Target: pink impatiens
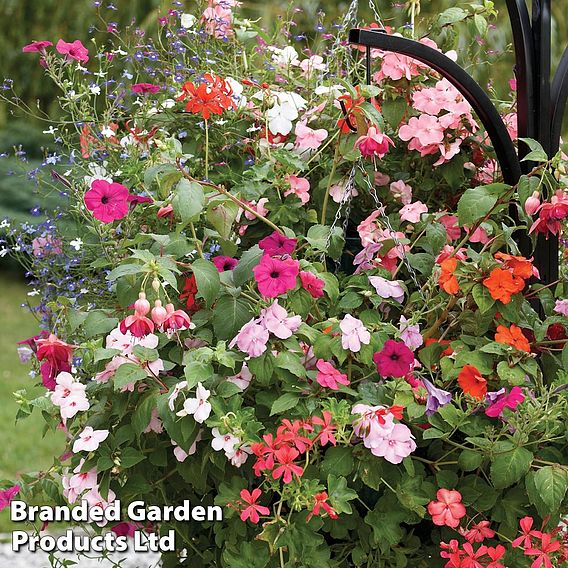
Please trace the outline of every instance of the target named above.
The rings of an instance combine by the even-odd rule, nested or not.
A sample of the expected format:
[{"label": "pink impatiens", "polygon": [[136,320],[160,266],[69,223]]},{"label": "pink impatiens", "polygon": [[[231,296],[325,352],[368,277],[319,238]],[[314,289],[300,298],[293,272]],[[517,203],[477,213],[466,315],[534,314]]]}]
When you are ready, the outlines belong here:
[{"label": "pink impatiens", "polygon": [[86,386],[78,381],[68,372],[61,372],[56,378],[56,385],[51,397],[53,404],[60,407],[60,413],[64,424],[67,419],[74,417],[80,411],[86,411],[91,407],[85,392]]},{"label": "pink impatiens", "polygon": [[74,443],[72,452],[77,453],[81,451],[85,451],[89,452],[94,451],[99,447],[100,443],[107,439],[110,430],[94,430],[91,426],[86,426]]},{"label": "pink impatiens", "polygon": [[322,386],[334,390],[339,390],[338,384],[349,385],[349,381],[347,376],[336,369],[333,364],[320,358],[316,364],[318,371],[316,378],[317,382]]},{"label": "pink impatiens", "polygon": [[353,352],[359,352],[362,344],[370,344],[370,334],[364,325],[362,321],[348,314],[347,314],[340,323],[341,337],[342,347]]},{"label": "pink impatiens", "polygon": [[437,501],[431,501],[428,505],[428,511],[432,518],[433,523],[439,526],[447,526],[453,528],[457,528],[460,523],[460,519],[466,515],[466,509],[462,502],[462,497],[459,491],[443,489],[437,490]]}]

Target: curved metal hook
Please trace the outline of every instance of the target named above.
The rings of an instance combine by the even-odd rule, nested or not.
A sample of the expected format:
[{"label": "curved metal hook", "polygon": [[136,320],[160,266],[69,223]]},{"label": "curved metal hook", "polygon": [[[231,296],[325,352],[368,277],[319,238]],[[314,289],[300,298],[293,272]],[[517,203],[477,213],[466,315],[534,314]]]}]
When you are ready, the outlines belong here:
[{"label": "curved metal hook", "polygon": [[493,144],[506,183],[515,185],[522,174],[519,159],[515,148],[501,117],[488,96],[474,79],[462,68],[442,53],[419,42],[398,36],[388,35],[382,32],[360,29],[351,29],[349,35],[349,43],[357,44],[399,53],[421,61],[437,71],[458,89],[475,111],[485,128]]}]

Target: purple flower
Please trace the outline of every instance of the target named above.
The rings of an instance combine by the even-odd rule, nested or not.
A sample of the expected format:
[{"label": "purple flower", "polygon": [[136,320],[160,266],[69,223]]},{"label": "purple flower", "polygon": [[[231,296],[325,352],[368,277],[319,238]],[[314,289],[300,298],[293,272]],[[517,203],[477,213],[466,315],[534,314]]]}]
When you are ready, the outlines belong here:
[{"label": "purple flower", "polygon": [[421,379],[428,394],[425,414],[429,416],[438,411],[439,408],[449,403],[452,399],[452,394],[436,387],[426,379]]}]

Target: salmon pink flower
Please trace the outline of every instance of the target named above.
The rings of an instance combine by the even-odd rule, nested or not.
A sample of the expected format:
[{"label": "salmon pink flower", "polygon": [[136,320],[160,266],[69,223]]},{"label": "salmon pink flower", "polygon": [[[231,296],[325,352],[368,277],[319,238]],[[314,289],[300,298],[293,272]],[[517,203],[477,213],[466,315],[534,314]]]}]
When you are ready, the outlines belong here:
[{"label": "salmon pink flower", "polygon": [[496,532],[488,527],[490,527],[490,521],[484,520],[472,526],[467,531],[463,531],[464,536],[468,542],[473,543],[481,543],[484,539],[489,538],[493,538]]},{"label": "salmon pink flower", "polygon": [[309,202],[310,198],[309,189],[310,191],[310,184],[308,179],[300,177],[293,175],[289,175],[286,179],[290,185],[290,189],[284,191],[284,195],[286,196],[294,194],[298,197],[303,205]]},{"label": "salmon pink flower", "polygon": [[370,344],[370,334],[364,325],[362,321],[348,314],[347,313],[340,324],[340,329],[342,334],[341,339],[343,349],[349,350],[355,353],[360,351],[362,344]]},{"label": "salmon pink flower", "polygon": [[530,548],[526,548],[524,551],[525,555],[536,557],[531,566],[531,568],[554,568],[555,564],[552,564],[551,553],[558,552],[561,548],[561,542],[558,540],[552,540],[552,535],[549,533],[543,533],[541,537],[541,541],[538,546],[534,545]]},{"label": "salmon pink flower", "polygon": [[296,280],[299,273],[299,262],[290,258],[283,260],[276,258],[272,258],[266,255],[261,258],[261,262],[252,269],[261,295],[267,298],[274,298],[295,288],[296,284]]},{"label": "salmon pink flower", "polygon": [[316,364],[318,371],[316,378],[318,383],[323,387],[332,389],[333,390],[339,390],[338,383],[345,385],[350,385],[347,375],[341,373],[329,362],[322,359],[319,359]]},{"label": "salmon pink flower", "polygon": [[390,137],[378,131],[375,126],[370,126],[366,134],[357,139],[354,146],[360,151],[362,156],[367,158],[375,156],[382,159],[387,153],[389,149],[389,145],[394,146],[394,143]]},{"label": "salmon pink flower", "polygon": [[473,397],[480,400],[484,398],[487,392],[487,382],[476,367],[468,364],[464,366],[458,375],[458,382],[464,393],[469,394]]},{"label": "salmon pink flower", "polygon": [[324,296],[324,292],[325,282],[314,274],[308,271],[300,271],[300,278],[302,287],[314,298],[319,298]]},{"label": "salmon pink flower", "polygon": [[414,363],[414,355],[404,342],[398,342],[389,338],[385,343],[381,351],[374,354],[373,360],[377,368],[377,371],[381,377],[402,377],[406,375],[412,370]]},{"label": "salmon pink flower", "polygon": [[240,496],[244,503],[248,505],[240,514],[240,518],[244,523],[248,518],[254,524],[258,523],[260,519],[259,515],[268,515],[271,513],[269,508],[258,504],[257,502],[261,495],[261,490],[257,487],[251,492],[245,489],[240,492]]},{"label": "salmon pink flower", "polygon": [[326,410],[322,412],[323,418],[317,416],[313,416],[311,420],[312,424],[317,426],[321,426],[321,430],[319,432],[315,441],[319,441],[322,446],[325,446],[328,442],[335,446],[337,442],[334,435],[334,431],[336,430],[337,426],[332,423],[332,414]]},{"label": "salmon pink flower", "polygon": [[85,194],[84,200],[87,209],[91,211],[96,219],[104,223],[110,223],[116,220],[123,219],[128,214],[129,208],[129,190],[124,186],[118,183],[111,183],[102,179],[97,179],[92,182],[91,187]]},{"label": "salmon pink flower", "polygon": [[462,502],[462,496],[460,492],[455,490],[442,489],[437,490],[437,501],[431,501],[428,505],[428,511],[431,516],[434,524],[440,526],[447,526],[453,528],[457,528],[460,523],[460,519],[466,515],[466,509]]},{"label": "salmon pink flower", "polygon": [[433,144],[438,145],[444,140],[444,130],[437,117],[426,114],[423,114],[418,117],[411,117],[407,125],[403,125],[399,130],[399,137],[404,141],[417,140],[421,146],[425,147]]},{"label": "salmon pink flower", "polygon": [[521,535],[512,541],[512,546],[516,548],[521,546],[523,549],[532,548],[532,538],[541,538],[543,534],[541,531],[532,530],[534,520],[531,516],[526,516],[519,520]]},{"label": "salmon pink flower", "polygon": [[411,223],[418,223],[420,220],[422,214],[428,212],[428,207],[420,201],[416,201],[407,205],[404,205],[399,212],[400,218],[403,221],[407,221]]},{"label": "salmon pink flower", "polygon": [[63,41],[65,40],[60,39],[56,44],[56,48],[57,52],[61,54],[66,56],[68,60],[74,60],[78,61],[82,63],[87,63],[89,60],[89,53],[87,48],[85,48],[80,40],[76,40],[70,43]]},{"label": "salmon pink flower", "polygon": [[508,394],[504,392],[495,399],[489,407],[485,410],[485,414],[490,417],[497,417],[501,416],[505,408],[508,408],[514,411],[519,404],[524,401],[525,397],[520,386],[514,386]]},{"label": "salmon pink flower", "polygon": [[8,507],[13,499],[20,490],[20,485],[16,485],[4,490],[0,491],[0,511]]},{"label": "salmon pink flower", "polygon": [[107,439],[110,430],[95,430],[88,425],[79,435],[73,446],[73,452],[77,453],[81,451],[85,451],[89,452],[94,451],[99,447],[100,443]]},{"label": "salmon pink flower", "polygon": [[305,122],[298,122],[295,129],[296,139],[296,146],[300,149],[317,149],[326,138],[327,138],[328,134],[327,130],[323,129],[319,129],[315,130],[307,126]]},{"label": "salmon pink flower", "polygon": [[231,271],[237,266],[239,261],[237,259],[230,257],[221,255],[213,258],[212,261],[215,266],[219,272]]},{"label": "salmon pink flower", "polygon": [[321,509],[327,513],[330,518],[334,520],[339,518],[337,513],[327,502],[329,497],[326,491],[318,493],[314,496],[314,505],[310,513],[307,518],[308,522],[313,516],[319,516]]},{"label": "salmon pink flower", "polygon": [[272,234],[260,240],[258,244],[263,251],[264,255],[273,256],[278,256],[291,255],[295,249],[297,243],[297,239],[290,238],[275,230]]},{"label": "salmon pink flower", "polygon": [[285,484],[291,483],[293,475],[301,477],[303,473],[303,468],[293,462],[300,454],[296,449],[288,446],[284,446],[274,452],[274,456],[278,464],[273,470],[272,475],[273,479],[278,479],[282,477]]}]

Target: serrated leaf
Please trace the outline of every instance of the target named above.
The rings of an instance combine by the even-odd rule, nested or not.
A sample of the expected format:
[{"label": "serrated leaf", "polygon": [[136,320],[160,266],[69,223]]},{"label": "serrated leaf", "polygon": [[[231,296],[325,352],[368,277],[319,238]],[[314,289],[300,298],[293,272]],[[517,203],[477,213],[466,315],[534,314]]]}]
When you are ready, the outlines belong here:
[{"label": "serrated leaf", "polygon": [[204,206],[205,200],[203,188],[199,183],[190,181],[184,178],[178,183],[174,191],[174,196],[172,200],[172,206],[175,213],[181,218],[182,223],[186,224],[201,213]]},{"label": "serrated leaf", "polygon": [[528,472],[534,457],[530,451],[523,447],[515,447],[513,442],[498,442],[495,447],[496,453],[493,458],[490,470],[491,479],[495,488],[502,489],[510,486],[516,483]]},{"label": "serrated leaf", "polygon": [[568,472],[558,465],[541,467],[534,475],[534,480],[535,486],[538,491],[541,498],[549,509],[550,515],[559,509],[568,488]]},{"label": "serrated leaf", "polygon": [[270,416],[281,414],[286,411],[296,406],[300,398],[299,394],[289,393],[285,393],[276,399],[272,405],[270,413]]},{"label": "serrated leaf", "polygon": [[216,336],[222,340],[232,339],[237,334],[241,327],[251,319],[252,315],[249,303],[245,300],[231,296],[223,296],[217,301],[213,311],[212,320]]},{"label": "serrated leaf", "polygon": [[212,262],[204,259],[198,259],[192,263],[192,271],[195,277],[198,290],[198,296],[204,299],[207,307],[210,307],[216,299],[220,289],[220,279],[218,270]]},{"label": "serrated leaf", "polygon": [[253,278],[253,274],[252,269],[260,262],[263,252],[258,245],[256,245],[243,253],[238,264],[233,271],[233,280],[236,287],[242,286],[245,283]]}]

